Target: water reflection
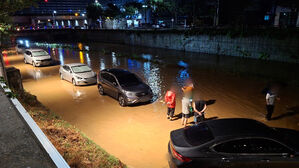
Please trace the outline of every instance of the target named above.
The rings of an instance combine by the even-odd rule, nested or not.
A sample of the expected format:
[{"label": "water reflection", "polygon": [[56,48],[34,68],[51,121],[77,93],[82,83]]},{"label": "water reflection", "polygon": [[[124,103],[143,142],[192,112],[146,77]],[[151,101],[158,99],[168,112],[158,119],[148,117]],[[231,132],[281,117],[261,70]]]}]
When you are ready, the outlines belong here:
[{"label": "water reflection", "polygon": [[64,50],[61,48],[59,48],[59,57],[60,65],[64,65]]},{"label": "water reflection", "polygon": [[128,65],[128,69],[132,71],[137,71],[141,69],[141,63],[139,61],[131,59],[128,59],[127,61]]},{"label": "water reflection", "polygon": [[89,57],[89,53],[87,51],[85,54],[87,63],[89,67],[90,66],[91,68],[91,61]]},{"label": "water reflection", "polygon": [[105,67],[105,63],[104,59],[101,58],[100,61],[100,70],[101,70],[105,69],[106,65]]},{"label": "water reflection", "polygon": [[33,67],[33,69],[28,69],[27,72],[30,76],[33,76],[31,77],[35,80],[38,80],[44,77],[44,74],[43,73],[39,68]]},{"label": "water reflection", "polygon": [[66,81],[62,80],[61,81],[62,85],[64,89],[68,94],[72,96],[72,99],[76,101],[77,102],[81,102],[85,99],[87,95],[86,96],[86,91],[84,91],[84,88],[82,88],[74,86],[70,83]]},{"label": "water reflection", "polygon": [[82,51],[79,51],[80,61],[80,63],[84,64],[84,60],[83,53]]},{"label": "water reflection", "polygon": [[190,77],[189,70],[188,72],[188,67],[189,65],[185,62],[183,61],[179,61],[178,64],[181,68],[178,73],[176,77],[177,83],[179,87],[183,87],[185,83]]},{"label": "water reflection", "polygon": [[151,88],[153,92],[154,96],[153,99],[154,101],[158,99],[162,96],[161,90],[162,82],[160,74],[160,70],[158,66],[154,64],[153,64],[151,68],[151,62],[148,61],[143,63],[144,76],[146,80],[146,81]]},{"label": "water reflection", "polygon": [[112,52],[112,66],[115,67],[119,66],[119,61],[118,63],[117,58],[115,52]]},{"label": "water reflection", "polygon": [[3,54],[3,58],[5,66],[9,66],[10,64],[10,63],[7,57],[7,51],[3,51],[2,54]]}]

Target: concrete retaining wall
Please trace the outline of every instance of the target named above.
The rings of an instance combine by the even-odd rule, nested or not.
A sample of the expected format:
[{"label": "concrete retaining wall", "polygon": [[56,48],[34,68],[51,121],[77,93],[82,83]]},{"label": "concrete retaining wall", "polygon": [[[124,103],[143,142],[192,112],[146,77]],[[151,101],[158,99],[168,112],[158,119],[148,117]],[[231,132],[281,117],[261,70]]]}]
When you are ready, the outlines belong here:
[{"label": "concrete retaining wall", "polygon": [[232,38],[225,35],[210,36],[206,35],[197,35],[187,36],[179,32],[173,33],[165,31],[156,31],[152,30],[146,31],[130,30],[41,30],[39,31],[26,31],[18,33],[19,38],[27,37],[33,40],[44,41],[54,41],[56,42],[61,40],[86,42],[97,42],[118,43],[122,44],[133,45],[162,48],[205,53],[244,57],[259,59],[266,59],[280,61],[284,62],[299,63],[299,39],[293,38],[289,38],[282,40],[252,36],[253,37],[244,37]]}]

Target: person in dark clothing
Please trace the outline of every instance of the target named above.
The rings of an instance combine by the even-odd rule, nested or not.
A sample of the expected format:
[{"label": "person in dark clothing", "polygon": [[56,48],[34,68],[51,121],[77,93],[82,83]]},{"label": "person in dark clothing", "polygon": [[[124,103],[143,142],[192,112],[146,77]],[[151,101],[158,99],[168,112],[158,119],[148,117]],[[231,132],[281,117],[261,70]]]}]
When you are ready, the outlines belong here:
[{"label": "person in dark clothing", "polygon": [[195,124],[199,124],[197,123],[201,122],[205,120],[205,111],[207,107],[206,102],[203,100],[200,100],[192,102],[192,106],[194,111],[194,120]]}]

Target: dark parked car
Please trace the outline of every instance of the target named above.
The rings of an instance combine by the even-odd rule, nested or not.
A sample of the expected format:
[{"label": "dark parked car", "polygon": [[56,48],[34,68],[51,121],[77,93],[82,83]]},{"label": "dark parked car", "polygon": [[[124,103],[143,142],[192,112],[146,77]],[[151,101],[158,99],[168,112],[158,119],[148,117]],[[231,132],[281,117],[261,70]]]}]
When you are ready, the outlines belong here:
[{"label": "dark parked car", "polygon": [[170,133],[170,141],[168,146],[169,156],[169,163],[170,167],[202,168],[287,168],[299,168],[299,138],[298,131],[280,128],[271,128],[257,121],[249,119],[219,119],[202,122],[198,125],[175,130]]},{"label": "dark parked car", "polygon": [[118,100],[120,105],[123,106],[143,102],[148,102],[152,100],[153,95],[152,91],[149,86],[142,81],[139,77],[132,73],[126,70],[120,69],[107,69],[100,71],[100,72],[98,76],[98,90],[101,95],[107,94],[114,98]]}]

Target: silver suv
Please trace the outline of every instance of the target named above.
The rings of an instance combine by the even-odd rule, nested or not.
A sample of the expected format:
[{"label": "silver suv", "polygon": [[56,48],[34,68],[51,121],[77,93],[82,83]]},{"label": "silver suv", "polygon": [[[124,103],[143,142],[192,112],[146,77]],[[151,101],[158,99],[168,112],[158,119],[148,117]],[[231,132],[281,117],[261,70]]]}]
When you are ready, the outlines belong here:
[{"label": "silver suv", "polygon": [[61,80],[66,80],[70,82],[75,86],[78,85],[83,85],[94,84],[97,82],[96,75],[96,74],[91,68],[84,64],[78,63],[73,63],[71,64],[66,64],[60,67],[59,72]]},{"label": "silver suv", "polygon": [[149,102],[153,99],[153,94],[151,88],[146,84],[137,76],[135,74],[123,69],[107,69],[100,71],[100,72],[98,76],[98,90],[101,95],[107,94],[116,99],[119,101],[120,106],[125,106],[130,104],[134,104],[144,102]]},{"label": "silver suv", "polygon": [[52,64],[52,59],[51,57],[45,50],[41,49],[26,49],[24,53],[24,63],[27,64],[27,63],[31,64],[35,67],[36,66],[48,65]]}]

